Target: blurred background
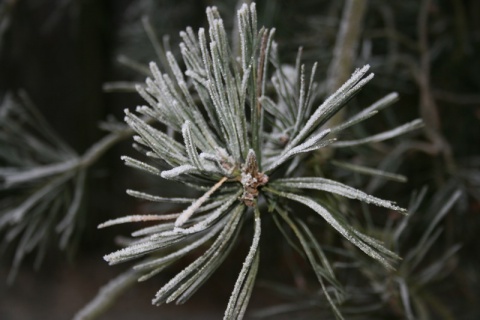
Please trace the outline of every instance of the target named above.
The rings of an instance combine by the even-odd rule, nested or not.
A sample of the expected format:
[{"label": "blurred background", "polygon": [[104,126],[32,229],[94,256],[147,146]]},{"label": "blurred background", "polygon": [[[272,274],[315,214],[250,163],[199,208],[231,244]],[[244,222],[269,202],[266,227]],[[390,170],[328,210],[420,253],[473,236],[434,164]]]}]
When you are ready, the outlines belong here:
[{"label": "blurred background", "polygon": [[[28,168],[67,160],[84,154],[104,136],[113,135],[112,141],[88,167],[88,172],[69,177],[67,198],[80,199],[74,209],[67,201],[58,205],[58,212],[79,212],[78,228],[57,230],[69,245],[57,245],[56,238],[37,242],[43,256],[36,257],[36,243],[19,255],[17,250],[27,226],[10,233],[4,218],[0,218],[1,251],[0,274],[0,319],[69,319],[91,299],[100,287],[129,266],[109,267],[102,257],[116,248],[114,237],[132,230],[129,226],[98,231],[96,225],[108,219],[151,209],[148,205],[127,196],[124,189],[155,190],[166,186],[123,165],[120,155],[135,155],[129,134],[122,134],[123,110],[143,103],[133,88],[133,84],[143,82],[148,73],[148,62],[159,59],[152,42],[152,30],[166,49],[178,54],[179,31],[191,26],[194,30],[206,26],[205,7],[217,5],[228,30],[233,30],[239,1],[129,0],[3,0],[0,4],[0,163],[5,177],[9,168]],[[410,0],[400,1],[364,0],[354,45],[344,47],[352,55],[347,62],[350,70],[370,63],[375,78],[351,104],[353,109],[364,107],[392,91],[399,92],[400,100],[380,121],[371,125],[382,129],[421,116],[427,125],[424,132],[409,140],[397,140],[397,147],[378,145],[379,155],[367,160],[396,170],[410,179],[399,186],[338,173],[344,181],[407,206],[413,193],[427,186],[423,209],[416,214],[403,245],[402,254],[408,255],[430,226],[437,228],[420,249],[428,251],[422,263],[415,264],[409,272],[409,289],[421,295],[423,303],[413,307],[417,319],[429,314],[431,319],[480,319],[478,297],[480,293],[480,244],[478,237],[480,230],[480,0]],[[318,60],[317,80],[325,92],[337,69],[333,67],[342,23],[347,23],[345,9],[349,1],[318,0],[314,1],[263,0],[257,2],[259,25],[276,28],[276,38],[283,63],[294,65],[298,47],[303,46],[303,60],[308,66]],[[233,254],[206,285],[184,306],[150,306],[151,299],[160,286],[176,272],[170,269],[153,279],[130,288],[100,319],[216,319],[221,317],[243,257]],[[267,232],[265,250],[257,289],[252,297],[249,317],[271,314],[276,319],[288,319],[297,313],[300,318],[313,319],[323,315],[323,305],[318,303],[316,286],[303,283],[310,278],[296,275],[295,270],[303,270],[302,262],[291,262],[273,232]],[[32,192],[26,179],[11,189],[5,183],[0,190],[0,216],[4,217]],[[346,319],[405,319],[409,316],[397,305],[384,303],[380,311],[354,313]],[[49,127],[59,142],[52,146],[53,138],[43,137],[36,130]],[[36,139],[38,148],[27,149],[28,142]],[[361,162],[370,155],[365,152],[353,159]],[[283,309],[266,309],[277,305],[288,306]],[[27,106],[30,113],[15,112]],[[434,225],[429,223],[444,211]],[[426,275],[421,281],[413,276]]]}]

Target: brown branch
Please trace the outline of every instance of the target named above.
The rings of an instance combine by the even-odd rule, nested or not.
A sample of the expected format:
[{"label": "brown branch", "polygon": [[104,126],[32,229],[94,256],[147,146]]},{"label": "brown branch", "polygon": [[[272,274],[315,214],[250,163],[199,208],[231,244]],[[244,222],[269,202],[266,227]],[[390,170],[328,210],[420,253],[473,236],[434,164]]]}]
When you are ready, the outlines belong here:
[{"label": "brown branch", "polygon": [[[334,93],[344,82],[348,80],[351,75],[356,55],[359,40],[362,29],[362,25],[367,5],[367,0],[346,0],[343,11],[339,30],[337,34],[333,58],[328,68],[326,90],[327,95]],[[343,121],[344,115],[344,109],[340,109],[328,122],[328,126],[334,126]]]},{"label": "brown branch", "polygon": [[367,5],[367,0],[347,0],[345,4],[334,50],[334,56],[331,62],[328,70],[327,85],[327,93],[331,94],[337,90],[343,83],[349,79],[352,71],[361,31],[364,17]]}]

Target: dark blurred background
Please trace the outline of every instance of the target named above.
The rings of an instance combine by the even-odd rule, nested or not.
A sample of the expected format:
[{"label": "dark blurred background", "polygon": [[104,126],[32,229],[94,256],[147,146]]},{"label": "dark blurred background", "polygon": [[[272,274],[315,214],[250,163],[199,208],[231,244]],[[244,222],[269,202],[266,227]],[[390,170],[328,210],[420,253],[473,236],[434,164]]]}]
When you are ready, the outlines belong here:
[{"label": "dark blurred background", "polygon": [[[480,223],[480,0],[432,0],[427,3],[428,20],[422,36],[419,16],[425,1],[414,0],[398,1],[369,0],[367,6],[353,67],[369,63],[376,76],[362,97],[371,102],[391,91],[399,92],[401,99],[395,107],[395,123],[425,115],[423,104],[432,105],[440,118],[438,124],[433,124],[434,138],[426,136],[424,141],[432,141],[439,136],[448,150],[422,150],[408,156],[401,169],[411,180],[397,195],[384,191],[387,198],[406,202],[410,195],[406,192],[431,183],[433,191],[454,180],[455,186],[464,191],[463,208],[446,225],[451,242],[463,244],[454,273],[442,288],[445,297],[451,292],[450,308],[456,319],[478,319],[480,312],[474,305],[480,291],[479,275],[480,265],[475,258],[480,255],[478,236]],[[187,26],[196,28],[206,25],[205,7],[217,5],[229,31],[232,27],[238,1],[128,0],[3,0],[0,4],[0,101],[6,94],[24,90],[54,129],[77,153],[81,154],[106,133],[99,128],[99,123],[110,117],[122,120],[123,110],[143,103],[135,92],[106,92],[103,84],[111,82],[142,82],[146,76],[138,71],[157,57],[141,23],[142,17],[148,16],[158,36],[168,35],[172,51],[177,53],[178,33]],[[110,218],[130,214],[140,209],[138,202],[127,197],[124,190],[151,187],[153,182],[125,167],[119,159],[120,155],[133,153],[128,138],[110,150],[90,171],[88,179],[87,224],[76,254],[67,256],[52,247],[39,270],[34,271],[28,258],[24,262],[14,283],[5,284],[10,265],[6,260],[0,266],[0,319],[68,319],[94,295],[99,287],[128,266],[108,267],[101,257],[115,248],[113,238],[130,228],[97,231],[96,225]],[[284,63],[294,63],[298,47],[303,45],[303,59],[308,63],[319,61],[318,81],[323,81],[331,62],[344,2],[329,0],[312,1],[258,0],[259,24],[277,28],[276,38]],[[234,256],[207,285],[185,306],[150,306],[151,297],[174,270],[130,289],[101,319],[215,319],[221,317],[236,275],[228,267],[242,262]],[[283,299],[274,297],[264,288],[252,297],[252,308],[275,304]],[[264,268],[281,277],[280,258],[270,257],[264,262]],[[450,161],[456,163],[453,171],[449,166]],[[425,67],[425,51],[429,61]],[[420,41],[424,35],[428,43]],[[428,87],[423,81],[427,75]]]}]

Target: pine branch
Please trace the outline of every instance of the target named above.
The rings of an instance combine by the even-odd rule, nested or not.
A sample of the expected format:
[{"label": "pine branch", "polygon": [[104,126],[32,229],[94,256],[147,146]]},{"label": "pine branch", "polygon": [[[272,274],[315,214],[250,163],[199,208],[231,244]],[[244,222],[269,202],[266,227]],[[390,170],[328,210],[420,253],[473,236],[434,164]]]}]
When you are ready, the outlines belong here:
[{"label": "pine branch", "polygon": [[[167,65],[160,68],[154,63],[149,64],[153,77],[146,78],[146,86],[138,86],[137,90],[147,103],[133,112],[126,110],[125,122],[137,133],[133,140],[144,147],[148,156],[157,160],[157,164],[150,164],[128,157],[122,157],[126,164],[146,172],[203,191],[196,199],[168,198],[136,191],[127,191],[133,196],[153,201],[185,203],[186,207],[175,215],[132,215],[105,222],[101,227],[127,222],[158,221],[156,225],[145,227],[131,234],[137,239],[125,247],[103,257],[111,264],[152,256],[133,268],[142,272],[141,280],[149,279],[194,250],[207,247],[194,261],[165,284],[157,293],[152,303],[184,302],[210,277],[234,247],[242,225],[253,222],[249,213],[253,211],[254,233],[251,246],[237,280],[225,312],[225,319],[244,317],[253,288],[260,259],[259,245],[261,229],[262,204],[266,200],[277,224],[290,243],[307,257],[337,318],[342,318],[337,304],[341,301],[338,291],[334,297],[326,287],[327,282],[339,288],[328,259],[305,222],[299,219],[291,220],[287,217],[289,201],[299,202],[327,221],[341,236],[388,269],[393,270],[393,262],[400,258],[376,240],[356,229],[341,212],[340,208],[326,208],[315,193],[306,193],[306,189],[322,191],[401,212],[406,210],[389,201],[381,199],[334,180],[317,177],[294,177],[296,170],[312,152],[330,146],[354,146],[389,139],[419,128],[422,121],[416,120],[394,129],[355,140],[343,141],[330,135],[342,136],[343,131],[373,117],[397,100],[397,94],[390,94],[343,122],[328,129],[328,122],[373,78],[368,65],[358,69],[318,107],[313,104],[318,86],[315,82],[316,63],[312,69],[307,82],[299,51],[293,76],[282,66],[273,37],[275,31],[257,27],[256,6],[243,4],[237,14],[239,57],[233,56],[223,22],[216,7],[207,8],[208,29],[199,29],[196,35],[190,27],[180,34],[183,41],[179,45],[185,67],[183,71],[171,52],[166,53]],[[301,243],[300,247],[294,244],[277,215],[289,225]],[[166,127],[167,134],[150,123],[145,119],[150,119]],[[381,173],[363,168],[363,172]],[[274,95],[265,88],[275,88]],[[172,133],[178,133],[178,141]]]}]

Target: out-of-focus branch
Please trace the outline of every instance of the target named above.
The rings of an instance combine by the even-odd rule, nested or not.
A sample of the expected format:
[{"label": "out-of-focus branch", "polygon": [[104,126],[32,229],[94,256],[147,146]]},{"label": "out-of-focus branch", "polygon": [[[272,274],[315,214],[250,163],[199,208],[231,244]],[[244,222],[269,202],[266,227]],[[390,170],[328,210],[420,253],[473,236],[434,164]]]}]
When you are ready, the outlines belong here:
[{"label": "out-of-focus branch", "polygon": [[431,4],[431,0],[423,0],[421,4],[420,10],[417,22],[418,26],[418,41],[420,53],[420,63],[416,78],[420,91],[420,112],[425,124],[425,132],[433,147],[434,153],[443,155],[449,169],[453,171],[454,165],[450,146],[440,131],[441,126],[440,119],[438,112],[438,107],[434,99],[431,88],[430,79],[431,64],[428,39],[428,21],[429,9]]},{"label": "out-of-focus branch", "polygon": [[357,47],[362,29],[363,20],[367,5],[367,0],[346,0],[343,12],[339,30],[337,35],[333,59],[330,64],[328,71],[327,86],[327,93],[330,94],[337,90],[351,75]]},{"label": "out-of-focus branch", "polygon": [[[428,12],[430,4],[430,0],[423,0],[421,6],[417,22],[418,34],[418,41],[420,52],[420,65],[417,78],[420,88],[420,105],[422,117],[427,125],[427,131],[438,131],[440,126],[440,122],[437,107],[432,97],[430,87],[430,57],[428,43]],[[429,138],[435,143],[438,138],[433,136]],[[429,136],[433,134],[430,132]]]},{"label": "out-of-focus branch", "polygon": [[[329,95],[336,91],[344,82],[348,80],[352,72],[359,40],[362,29],[363,20],[368,2],[367,0],[346,0],[340,23],[340,27],[336,39],[333,58],[329,66],[327,77],[327,94]],[[330,121],[331,126],[339,123],[343,118],[343,112],[338,112]]]},{"label": "out-of-focus branch", "polygon": [[135,270],[129,270],[121,274],[99,289],[97,296],[93,299],[84,307],[75,314],[73,318],[75,320],[84,320],[95,319],[107,311],[109,307],[113,304],[118,297],[135,283],[139,277],[139,271]]},{"label": "out-of-focus branch", "polygon": [[4,183],[7,186],[34,180],[66,172],[89,167],[94,163],[108,150],[117,143],[133,135],[133,129],[127,128],[121,131],[111,133],[106,136],[93,145],[80,157],[66,160],[67,161],[42,166],[24,170],[20,172],[17,172],[6,177]]}]

